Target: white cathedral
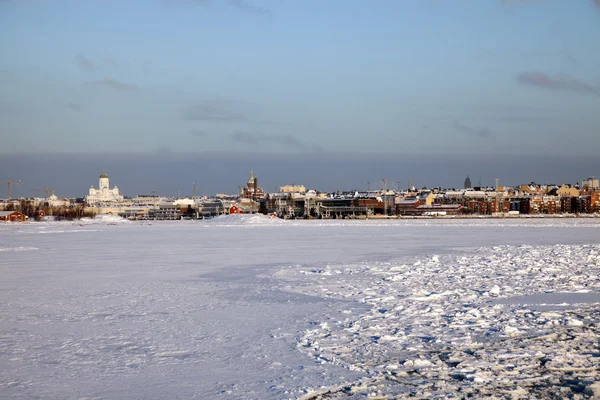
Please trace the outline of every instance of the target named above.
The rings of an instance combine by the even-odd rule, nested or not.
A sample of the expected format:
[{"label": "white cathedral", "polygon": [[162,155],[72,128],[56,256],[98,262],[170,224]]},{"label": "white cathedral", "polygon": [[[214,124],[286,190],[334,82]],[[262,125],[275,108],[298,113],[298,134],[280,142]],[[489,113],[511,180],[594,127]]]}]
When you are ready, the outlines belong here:
[{"label": "white cathedral", "polygon": [[96,203],[107,202],[119,202],[123,201],[124,197],[119,193],[119,189],[115,185],[111,190],[109,184],[109,178],[107,174],[103,172],[99,178],[99,189],[95,189],[92,185],[89,190],[89,193],[86,197],[86,201],[90,206]]}]

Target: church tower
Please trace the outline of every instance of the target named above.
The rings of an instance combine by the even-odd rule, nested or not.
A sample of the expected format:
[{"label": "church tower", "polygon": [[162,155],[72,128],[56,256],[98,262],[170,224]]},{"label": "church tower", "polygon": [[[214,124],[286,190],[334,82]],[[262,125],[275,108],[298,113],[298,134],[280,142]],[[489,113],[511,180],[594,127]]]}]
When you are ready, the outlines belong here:
[{"label": "church tower", "polygon": [[250,189],[255,190],[256,188],[256,179],[254,176],[253,171],[250,171],[250,176],[247,183],[247,187]]},{"label": "church tower", "polygon": [[107,174],[103,172],[100,176],[99,179],[99,191],[108,190],[109,188],[109,178]]},{"label": "church tower", "polygon": [[470,179],[468,175],[467,176],[464,182],[464,189],[470,189],[472,188],[472,184]]}]

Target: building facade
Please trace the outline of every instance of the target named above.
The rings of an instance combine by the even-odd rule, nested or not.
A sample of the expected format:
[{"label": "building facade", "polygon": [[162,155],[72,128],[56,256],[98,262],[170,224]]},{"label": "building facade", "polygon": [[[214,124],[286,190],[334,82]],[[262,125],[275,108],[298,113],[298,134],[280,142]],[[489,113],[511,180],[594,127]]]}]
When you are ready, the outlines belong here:
[{"label": "building facade", "polygon": [[265,193],[262,188],[258,187],[258,179],[254,175],[251,170],[250,175],[247,183],[245,187],[243,187],[240,194],[240,198],[256,201],[261,198],[265,197]]},{"label": "building facade", "polygon": [[280,193],[305,193],[307,188],[303,185],[299,185],[293,184],[291,185],[281,186],[280,189]]},{"label": "building facade", "polygon": [[109,183],[109,178],[107,174],[103,172],[99,178],[99,188],[90,187],[89,192],[85,199],[88,205],[93,205],[99,203],[116,202],[120,202],[124,200],[124,197],[119,193],[119,189],[115,185],[111,190]]},{"label": "building facade", "polygon": [[583,180],[582,181],[582,187],[585,188],[593,189],[597,189],[600,187],[599,182],[600,181],[593,176],[591,176]]},{"label": "building facade", "polygon": [[27,216],[19,212],[15,211],[0,211],[0,221],[5,222],[23,222],[27,220],[28,218]]}]

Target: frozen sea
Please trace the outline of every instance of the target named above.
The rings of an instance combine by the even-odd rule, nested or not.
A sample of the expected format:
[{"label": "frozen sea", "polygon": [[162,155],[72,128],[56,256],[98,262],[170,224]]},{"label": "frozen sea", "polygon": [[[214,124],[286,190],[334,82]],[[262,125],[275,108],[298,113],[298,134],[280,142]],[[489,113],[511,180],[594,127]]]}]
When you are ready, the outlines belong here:
[{"label": "frozen sea", "polygon": [[91,221],[0,225],[0,399],[282,399],[419,398],[589,398],[600,395],[600,219],[320,221],[281,221],[259,216],[229,216],[206,221],[130,222],[110,218]]}]

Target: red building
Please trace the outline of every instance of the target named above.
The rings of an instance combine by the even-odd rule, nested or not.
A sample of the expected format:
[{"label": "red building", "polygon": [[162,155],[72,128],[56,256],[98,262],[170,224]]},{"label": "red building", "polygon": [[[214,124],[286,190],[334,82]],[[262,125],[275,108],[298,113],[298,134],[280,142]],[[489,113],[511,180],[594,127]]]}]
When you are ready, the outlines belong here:
[{"label": "red building", "polygon": [[15,211],[0,211],[0,221],[7,222],[21,222],[25,221],[28,217],[25,215],[19,212]]},{"label": "red building", "polygon": [[590,193],[591,199],[590,197],[591,204],[591,208],[593,212],[600,212],[600,190],[596,189]]},{"label": "red building", "polygon": [[397,215],[420,215],[416,208],[424,204],[418,198],[414,197],[408,197],[408,198],[401,200],[396,201],[395,206],[395,210]]}]

